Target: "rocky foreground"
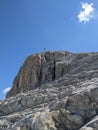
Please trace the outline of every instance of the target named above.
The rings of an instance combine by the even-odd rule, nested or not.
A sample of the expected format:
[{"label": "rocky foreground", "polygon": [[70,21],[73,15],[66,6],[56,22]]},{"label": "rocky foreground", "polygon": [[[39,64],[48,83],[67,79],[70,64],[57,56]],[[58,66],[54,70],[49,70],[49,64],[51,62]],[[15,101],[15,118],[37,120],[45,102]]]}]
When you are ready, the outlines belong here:
[{"label": "rocky foreground", "polygon": [[0,102],[0,130],[98,130],[98,53],[79,53],[79,54],[61,51],[55,52],[46,52],[33,55],[29,56],[26,60],[23,65],[20,69],[19,72],[14,80],[12,88],[7,94],[6,99]]}]

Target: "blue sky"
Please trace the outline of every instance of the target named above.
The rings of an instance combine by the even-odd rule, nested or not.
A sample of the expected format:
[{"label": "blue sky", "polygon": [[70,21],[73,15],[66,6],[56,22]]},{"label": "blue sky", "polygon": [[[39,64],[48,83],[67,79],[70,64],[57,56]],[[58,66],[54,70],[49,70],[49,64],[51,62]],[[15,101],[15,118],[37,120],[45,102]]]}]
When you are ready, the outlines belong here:
[{"label": "blue sky", "polygon": [[[13,80],[17,73],[20,67],[23,63],[26,57],[34,53],[41,52],[43,51],[43,48],[46,48],[46,51],[53,50],[65,50],[73,52],[97,52],[98,50],[98,28],[97,30],[98,24],[97,12],[98,10],[98,0],[84,0],[80,1],[78,0],[74,0],[72,3],[72,0],[0,0],[0,74],[1,72],[0,79],[0,99],[4,98],[5,94],[3,92],[4,88],[11,87],[12,85]],[[87,5],[88,6],[83,9],[83,3]],[[88,20],[84,17],[88,16]],[[83,16],[82,18],[78,16]],[[78,14],[82,13],[82,15]]]}]

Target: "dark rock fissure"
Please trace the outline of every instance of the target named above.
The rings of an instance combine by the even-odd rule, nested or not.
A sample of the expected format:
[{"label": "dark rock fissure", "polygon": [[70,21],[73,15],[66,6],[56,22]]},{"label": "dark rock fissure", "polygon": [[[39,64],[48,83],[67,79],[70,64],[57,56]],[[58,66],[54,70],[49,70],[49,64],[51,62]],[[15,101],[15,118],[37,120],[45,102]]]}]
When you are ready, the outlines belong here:
[{"label": "dark rock fissure", "polygon": [[53,52],[53,60],[54,58],[53,62],[52,75],[52,80],[56,79],[55,78],[55,69],[56,63],[55,58],[55,54]]}]

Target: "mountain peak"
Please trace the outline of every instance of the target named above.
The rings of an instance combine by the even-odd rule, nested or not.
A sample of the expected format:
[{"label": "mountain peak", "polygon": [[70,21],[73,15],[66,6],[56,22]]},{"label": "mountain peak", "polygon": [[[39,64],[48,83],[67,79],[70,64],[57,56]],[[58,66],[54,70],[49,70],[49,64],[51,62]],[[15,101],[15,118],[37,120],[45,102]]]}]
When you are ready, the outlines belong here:
[{"label": "mountain peak", "polygon": [[44,52],[32,55],[27,58],[24,63],[21,67],[17,75],[14,80],[12,88],[7,94],[7,98],[0,102],[0,130],[97,130],[98,128],[98,53],[73,53],[65,51],[56,51],[52,52]]}]

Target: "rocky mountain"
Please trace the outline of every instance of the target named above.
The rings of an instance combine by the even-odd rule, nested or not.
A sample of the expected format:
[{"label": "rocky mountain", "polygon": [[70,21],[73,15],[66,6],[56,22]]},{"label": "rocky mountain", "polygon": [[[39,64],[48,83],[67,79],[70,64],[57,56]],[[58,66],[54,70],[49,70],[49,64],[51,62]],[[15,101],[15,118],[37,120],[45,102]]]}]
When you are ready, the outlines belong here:
[{"label": "rocky mountain", "polygon": [[22,66],[19,71],[13,82],[12,88],[7,94],[5,100],[0,101],[0,130],[98,130],[98,53],[74,53],[63,51],[57,51],[53,52],[45,52],[32,55],[27,58]]}]

